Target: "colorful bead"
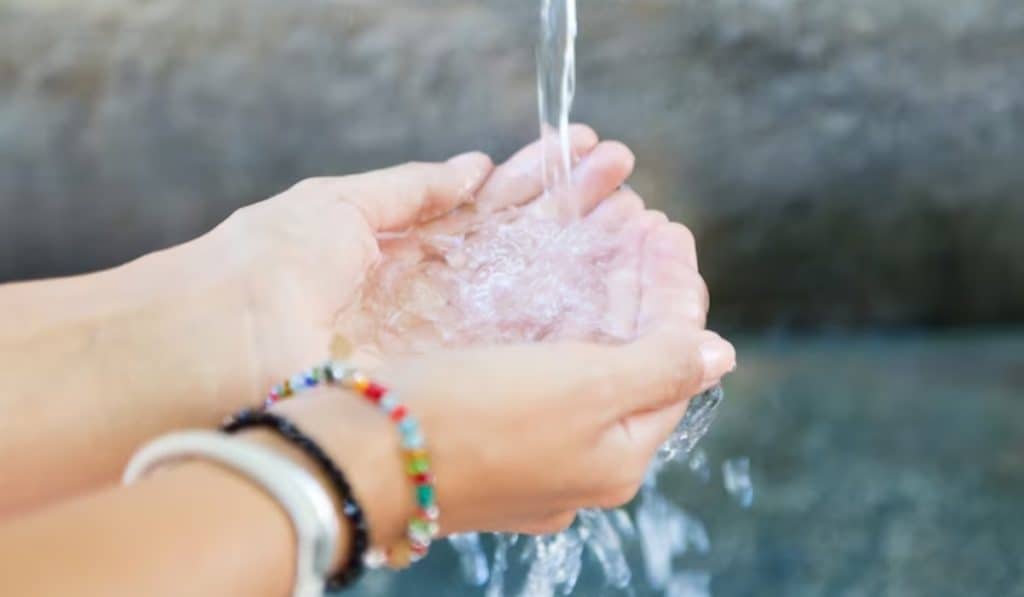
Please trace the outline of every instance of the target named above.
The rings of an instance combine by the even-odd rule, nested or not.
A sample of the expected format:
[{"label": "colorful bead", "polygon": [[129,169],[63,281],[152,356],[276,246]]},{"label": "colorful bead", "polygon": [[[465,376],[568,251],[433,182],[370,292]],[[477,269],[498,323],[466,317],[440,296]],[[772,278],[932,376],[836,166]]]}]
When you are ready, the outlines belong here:
[{"label": "colorful bead", "polygon": [[389,415],[392,421],[396,422],[401,422],[407,413],[406,407],[403,405],[398,405],[390,411]]},{"label": "colorful bead", "polygon": [[415,450],[424,448],[425,442],[422,435],[418,433],[407,435],[403,435],[401,442],[403,448],[407,450]]},{"label": "colorful bead", "polygon": [[306,379],[305,375],[298,374],[290,378],[289,382],[294,391],[298,392],[306,388]]},{"label": "colorful bead", "polygon": [[387,414],[390,414],[398,405],[398,404],[395,398],[389,395],[383,397],[379,400],[378,405],[381,409],[381,410]]},{"label": "colorful bead", "polygon": [[376,401],[380,400],[388,391],[385,387],[374,382],[370,382],[365,391],[366,397]]},{"label": "colorful bead", "polygon": [[369,549],[363,559],[364,565],[368,568],[374,569],[379,568],[387,564],[387,556],[384,551],[377,549]]},{"label": "colorful bead", "polygon": [[367,388],[369,387],[370,381],[366,376],[360,373],[356,373],[351,376],[351,383],[352,387],[360,393],[365,394]]},{"label": "colorful bead", "polygon": [[418,421],[408,413],[408,409],[383,385],[371,380],[361,372],[341,362],[328,361],[320,365],[293,376],[271,390],[265,401],[266,406],[321,383],[336,384],[355,391],[375,404],[397,424],[406,461],[406,471],[414,487],[413,497],[417,506],[417,514],[409,523],[405,541],[388,549],[386,554],[372,549],[364,559],[367,566],[374,567],[386,561],[391,567],[402,568],[424,557],[433,539],[439,535],[439,510],[436,503],[436,492],[428,454],[424,447],[424,438]]},{"label": "colorful bead", "polygon": [[411,458],[408,463],[407,468],[407,472],[411,475],[421,474],[429,471],[429,462],[424,458]]},{"label": "colorful bead", "polygon": [[410,546],[406,543],[399,543],[388,550],[388,564],[394,568],[401,569],[408,567],[411,562],[412,555]]},{"label": "colorful bead", "polygon": [[344,364],[333,362],[329,364],[332,381],[344,383],[350,371]]},{"label": "colorful bead", "polygon": [[412,519],[409,524],[409,530],[425,535],[429,535],[428,523],[424,520],[420,519]]},{"label": "colorful bead", "polygon": [[419,485],[417,488],[417,499],[421,507],[428,507],[434,504],[434,490],[432,485]]}]

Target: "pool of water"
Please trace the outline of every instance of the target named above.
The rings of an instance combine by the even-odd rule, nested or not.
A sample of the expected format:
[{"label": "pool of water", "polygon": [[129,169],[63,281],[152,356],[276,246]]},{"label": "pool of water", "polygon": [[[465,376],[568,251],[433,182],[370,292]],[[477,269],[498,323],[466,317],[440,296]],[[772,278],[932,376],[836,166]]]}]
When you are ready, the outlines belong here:
[{"label": "pool of water", "polygon": [[[706,482],[683,466],[667,472],[661,483],[676,504],[706,523],[711,547],[705,555],[692,551],[676,560],[678,570],[709,575],[711,595],[963,596],[968,595],[1024,596],[1024,330],[924,334],[811,337],[751,337],[739,339],[740,370],[725,383],[726,397],[714,426],[701,444],[711,464],[711,478]],[[462,581],[453,551],[442,546],[414,570],[400,574],[378,574],[368,578],[356,595],[482,595]],[[751,506],[745,509],[723,489],[722,462],[748,455],[756,495]],[[631,546],[636,580],[628,593],[605,588],[593,562],[587,562],[576,595],[656,595],[645,581],[636,546]]]}]

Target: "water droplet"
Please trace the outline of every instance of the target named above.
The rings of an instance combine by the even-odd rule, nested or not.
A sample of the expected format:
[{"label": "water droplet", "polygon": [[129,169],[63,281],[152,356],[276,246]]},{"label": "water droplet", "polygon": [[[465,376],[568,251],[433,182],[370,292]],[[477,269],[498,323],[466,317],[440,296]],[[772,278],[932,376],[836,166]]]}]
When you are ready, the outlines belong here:
[{"label": "water droplet", "polygon": [[750,459],[745,457],[725,461],[722,465],[725,489],[742,507],[748,508],[753,504],[754,492],[750,474]]}]

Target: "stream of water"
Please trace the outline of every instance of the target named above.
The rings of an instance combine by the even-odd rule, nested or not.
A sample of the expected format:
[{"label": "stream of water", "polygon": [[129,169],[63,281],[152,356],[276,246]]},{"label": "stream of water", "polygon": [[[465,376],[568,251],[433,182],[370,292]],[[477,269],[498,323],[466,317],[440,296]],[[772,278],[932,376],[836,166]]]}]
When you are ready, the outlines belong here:
[{"label": "stream of water", "polygon": [[569,131],[569,118],[575,94],[575,42],[578,25],[575,0],[541,0],[539,41],[536,49],[538,113],[542,143],[544,147],[543,176],[546,193],[557,196],[558,215],[563,223],[577,220],[580,215],[580,208],[567,191],[571,181],[572,159]]}]

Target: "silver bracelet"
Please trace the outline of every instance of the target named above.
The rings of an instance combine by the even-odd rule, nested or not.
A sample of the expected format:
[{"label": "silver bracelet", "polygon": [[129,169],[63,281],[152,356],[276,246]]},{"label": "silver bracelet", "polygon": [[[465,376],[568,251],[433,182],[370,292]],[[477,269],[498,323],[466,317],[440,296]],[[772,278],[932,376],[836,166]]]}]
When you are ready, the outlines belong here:
[{"label": "silver bracelet", "polygon": [[123,483],[127,485],[137,481],[158,465],[188,458],[203,458],[227,467],[242,474],[257,484],[276,500],[290,517],[298,544],[296,575],[292,596],[297,597],[318,597],[323,594],[325,581],[335,557],[338,543],[338,520],[333,503],[321,484],[302,467],[269,449],[209,431],[186,431],[166,435],[147,444],[134,455],[123,473]]}]

